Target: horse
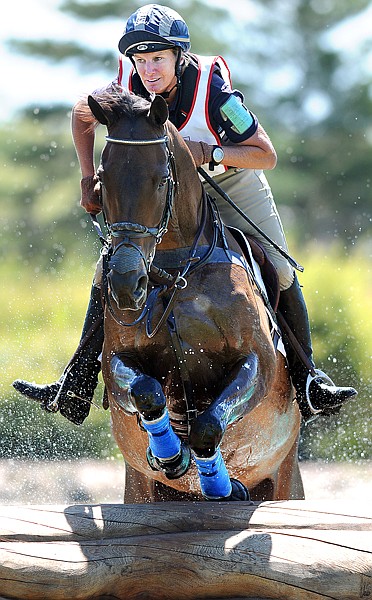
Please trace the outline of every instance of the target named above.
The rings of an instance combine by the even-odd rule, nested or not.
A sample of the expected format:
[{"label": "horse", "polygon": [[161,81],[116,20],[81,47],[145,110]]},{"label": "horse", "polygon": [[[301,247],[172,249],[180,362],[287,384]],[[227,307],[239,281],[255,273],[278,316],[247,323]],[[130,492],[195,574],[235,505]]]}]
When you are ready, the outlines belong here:
[{"label": "horse", "polygon": [[221,220],[214,199],[206,194],[191,154],[180,133],[170,122],[167,105],[161,95],[145,99],[124,91],[88,96],[87,103],[97,125],[101,122],[108,130],[97,173],[108,242],[102,253],[102,282],[105,310],[104,324],[105,338],[102,355],[102,370],[113,435],[124,458],[126,470],[124,497],[126,503],[199,500],[213,501],[298,499],[304,497],[298,462],[300,415],[294,397],[285,357],[274,342],[276,328],[261,289],[236,238]]}]

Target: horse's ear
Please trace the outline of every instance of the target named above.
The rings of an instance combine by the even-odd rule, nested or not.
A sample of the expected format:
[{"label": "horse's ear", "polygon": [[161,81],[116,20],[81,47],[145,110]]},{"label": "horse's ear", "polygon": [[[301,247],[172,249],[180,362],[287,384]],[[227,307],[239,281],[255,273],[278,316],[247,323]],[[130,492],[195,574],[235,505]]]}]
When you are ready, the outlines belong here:
[{"label": "horse's ear", "polygon": [[88,96],[87,100],[90,109],[96,119],[102,124],[108,126],[109,124],[109,120],[101,106],[93,96],[89,95]]},{"label": "horse's ear", "polygon": [[157,94],[152,101],[148,116],[155,126],[162,126],[167,120],[169,115],[168,108],[167,104],[163,97]]}]

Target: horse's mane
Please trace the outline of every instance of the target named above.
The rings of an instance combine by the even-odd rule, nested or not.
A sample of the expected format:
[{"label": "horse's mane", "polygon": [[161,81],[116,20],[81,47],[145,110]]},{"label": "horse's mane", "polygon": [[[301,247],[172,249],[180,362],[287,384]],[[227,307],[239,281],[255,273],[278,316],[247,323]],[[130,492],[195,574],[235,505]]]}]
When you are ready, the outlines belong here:
[{"label": "horse's mane", "polygon": [[[105,112],[110,113],[111,119],[111,124],[123,117],[132,118],[147,114],[152,103],[144,98],[136,95],[127,90],[120,90],[117,88],[113,87],[92,94]],[[96,127],[97,123],[89,107],[87,100],[87,95],[76,105],[74,110],[81,120],[88,124],[88,129],[92,130]]]}]

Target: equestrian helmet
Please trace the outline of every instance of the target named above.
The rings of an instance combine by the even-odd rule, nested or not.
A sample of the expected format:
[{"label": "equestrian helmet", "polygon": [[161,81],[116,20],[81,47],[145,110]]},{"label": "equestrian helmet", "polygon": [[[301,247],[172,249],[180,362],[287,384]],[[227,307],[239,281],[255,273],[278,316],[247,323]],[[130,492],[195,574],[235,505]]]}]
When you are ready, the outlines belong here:
[{"label": "equestrian helmet", "polygon": [[140,8],[130,16],[127,22],[125,32],[118,44],[120,52],[125,55],[130,56],[136,53],[154,52],[167,49],[178,48],[186,52],[190,50],[190,39],[188,27],[182,17],[175,11],[165,6],[154,4],[149,4]]}]

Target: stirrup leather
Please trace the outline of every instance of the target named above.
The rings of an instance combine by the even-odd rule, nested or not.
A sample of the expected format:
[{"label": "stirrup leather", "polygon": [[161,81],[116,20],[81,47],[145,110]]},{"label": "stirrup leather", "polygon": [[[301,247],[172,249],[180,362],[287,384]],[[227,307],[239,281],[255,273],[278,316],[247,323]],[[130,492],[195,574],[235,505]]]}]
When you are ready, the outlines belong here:
[{"label": "stirrup leather", "polygon": [[48,403],[46,407],[47,411],[57,413],[60,407],[59,404],[59,397],[60,399],[62,389],[66,381],[67,376],[69,372],[69,368],[68,370],[67,368],[60,379],[60,387],[55,397],[52,401]]}]

